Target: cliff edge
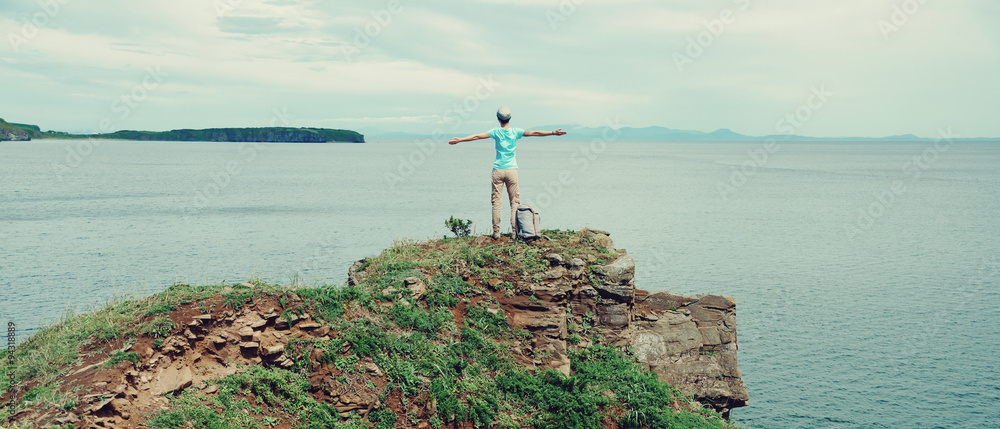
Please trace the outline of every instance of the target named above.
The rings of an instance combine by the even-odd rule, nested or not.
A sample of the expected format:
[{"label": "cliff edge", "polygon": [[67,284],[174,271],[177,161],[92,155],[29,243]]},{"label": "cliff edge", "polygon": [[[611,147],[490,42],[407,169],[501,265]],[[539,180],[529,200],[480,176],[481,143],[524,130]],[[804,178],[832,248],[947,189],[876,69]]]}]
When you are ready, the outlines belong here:
[{"label": "cliff edge", "polygon": [[146,299],[122,299],[92,313],[72,315],[27,339],[2,365],[0,384],[13,387],[0,398],[0,419],[6,427],[169,428],[201,427],[314,428],[730,428],[724,414],[748,400],[736,363],[737,343],[733,299],[717,295],[682,295],[635,290],[633,257],[614,246],[606,231],[545,231],[553,240],[527,244],[504,238],[473,237],[398,243],[378,256],[357,261],[349,270],[347,284],[312,287],[270,285],[257,281],[234,285],[194,286],[179,284]]},{"label": "cliff edge", "polygon": [[14,124],[11,124],[0,118],[0,141],[30,141],[31,137],[28,131]]},{"label": "cliff edge", "polygon": [[[532,353],[546,352],[553,355],[553,360],[525,362],[529,367],[541,365],[554,368],[568,375],[570,371],[570,361],[567,357],[568,350],[591,345],[595,339],[598,344],[610,345],[633,354],[642,365],[679,390],[709,405],[727,417],[731,409],[747,405],[748,394],[737,365],[737,342],[734,298],[712,294],[686,295],[663,292],[652,293],[636,289],[634,280],[635,266],[633,258],[623,249],[615,249],[607,231],[586,229],[580,232],[580,241],[594,243],[601,252],[570,258],[554,251],[542,254],[548,268],[531,278],[510,279],[522,293],[511,296],[498,296],[497,300],[512,326],[532,333]],[[474,277],[473,273],[463,273],[463,277]]]}]

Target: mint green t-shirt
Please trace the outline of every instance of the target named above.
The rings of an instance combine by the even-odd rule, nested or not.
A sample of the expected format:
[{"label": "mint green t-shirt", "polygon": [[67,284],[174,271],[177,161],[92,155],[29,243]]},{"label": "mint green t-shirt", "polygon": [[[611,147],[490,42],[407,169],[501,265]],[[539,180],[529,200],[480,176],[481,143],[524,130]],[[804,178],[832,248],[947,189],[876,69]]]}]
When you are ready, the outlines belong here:
[{"label": "mint green t-shirt", "polygon": [[492,168],[500,170],[513,169],[517,168],[515,153],[517,142],[524,134],[525,130],[513,127],[506,129],[499,127],[489,130],[488,135],[495,140],[496,158]]}]

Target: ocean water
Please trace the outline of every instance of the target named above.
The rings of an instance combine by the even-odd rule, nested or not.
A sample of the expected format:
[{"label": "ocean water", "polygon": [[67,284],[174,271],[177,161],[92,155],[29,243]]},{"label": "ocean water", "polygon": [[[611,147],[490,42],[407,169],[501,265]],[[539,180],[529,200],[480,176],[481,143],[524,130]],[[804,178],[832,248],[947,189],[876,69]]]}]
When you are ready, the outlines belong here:
[{"label": "ocean water", "polygon": [[[729,295],[737,300],[740,369],[751,395],[750,406],[733,411],[733,419],[746,428],[1000,427],[1000,143],[780,143],[769,151],[763,143],[598,142],[547,138],[523,140],[517,152],[522,199],[541,211],[543,227],[568,229],[588,226],[611,231],[615,244],[636,257],[638,288]],[[475,220],[477,233],[490,232],[489,183],[492,146],[482,142],[421,147],[410,141],[392,140],[360,144],[275,144],[103,142],[96,146],[76,141],[1,142],[0,155],[0,317],[16,323],[21,341],[71,308],[79,312],[102,305],[115,296],[152,294],[178,281],[197,284],[244,281],[253,276],[276,282],[343,283],[350,263],[391,245],[395,240],[436,238],[448,233],[443,221],[451,216]]]}]

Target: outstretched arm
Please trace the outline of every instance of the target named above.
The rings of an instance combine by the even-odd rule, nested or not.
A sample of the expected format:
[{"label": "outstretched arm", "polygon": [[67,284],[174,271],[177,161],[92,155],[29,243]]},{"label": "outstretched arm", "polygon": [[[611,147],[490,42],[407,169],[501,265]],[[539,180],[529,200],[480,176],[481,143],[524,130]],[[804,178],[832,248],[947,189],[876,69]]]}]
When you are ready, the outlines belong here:
[{"label": "outstretched arm", "polygon": [[567,132],[560,130],[562,129],[558,129],[554,131],[525,131],[523,135],[526,137],[533,136],[559,136],[567,134]]},{"label": "outstretched arm", "polygon": [[454,145],[460,142],[468,141],[472,141],[481,139],[485,139],[489,138],[488,133],[479,133],[481,134],[476,134],[461,138],[453,138],[449,143],[450,145]]}]

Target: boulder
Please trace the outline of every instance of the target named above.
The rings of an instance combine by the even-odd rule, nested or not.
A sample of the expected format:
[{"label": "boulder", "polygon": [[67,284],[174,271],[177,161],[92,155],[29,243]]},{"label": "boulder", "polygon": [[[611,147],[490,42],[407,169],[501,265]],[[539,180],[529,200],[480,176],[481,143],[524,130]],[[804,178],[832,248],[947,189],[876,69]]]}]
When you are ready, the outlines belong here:
[{"label": "boulder", "polygon": [[281,367],[284,368],[288,368],[294,365],[294,363],[291,359],[286,356],[288,355],[282,355],[274,362],[277,364]]},{"label": "boulder", "polygon": [[280,344],[261,348],[261,354],[266,357],[273,357],[283,353],[285,348],[283,344]]},{"label": "boulder", "polygon": [[544,280],[552,280],[560,278],[566,275],[568,271],[565,267],[559,266],[550,269],[542,273],[541,276]]},{"label": "boulder", "polygon": [[619,256],[614,262],[609,264],[595,267],[593,270],[601,284],[594,286],[601,295],[603,297],[630,304],[633,300],[635,292],[634,280],[635,266],[633,257],[630,255]]},{"label": "boulder", "polygon": [[[633,281],[635,270],[634,258],[630,255],[624,255],[619,257],[609,264],[595,267],[594,272],[602,282],[607,284],[622,285],[627,285]],[[634,291],[629,295],[634,295]]]},{"label": "boulder", "polygon": [[162,371],[157,377],[154,385],[150,391],[155,395],[160,395],[166,393],[172,393],[188,387],[192,384],[193,376],[192,369],[188,366],[169,366]]},{"label": "boulder", "polygon": [[411,298],[415,300],[421,300],[426,293],[428,289],[425,283],[420,279],[416,277],[409,277],[404,280],[404,284],[410,291]]},{"label": "boulder", "polygon": [[365,258],[355,262],[349,269],[348,272],[348,283],[350,286],[354,286],[362,284],[367,278],[367,275],[363,269],[367,264],[369,258]]},{"label": "boulder", "polygon": [[249,341],[253,338],[254,332],[253,328],[247,326],[242,328],[238,330],[238,335],[240,335],[242,341]]},{"label": "boulder", "polygon": [[116,398],[111,401],[110,406],[117,414],[121,415],[123,419],[129,419],[131,414],[128,410],[131,406],[131,402],[123,398]]},{"label": "boulder", "polygon": [[587,236],[597,244],[606,248],[610,250],[614,250],[613,241],[609,236],[611,235],[607,231],[590,229],[586,229]]},{"label": "boulder", "polygon": [[161,346],[160,350],[164,353],[180,353],[189,348],[190,348],[188,341],[184,338],[180,336],[171,336],[166,338]]},{"label": "boulder", "polygon": [[330,328],[326,325],[323,325],[318,328],[312,331],[312,335],[316,337],[321,337],[325,336],[330,332]]}]

